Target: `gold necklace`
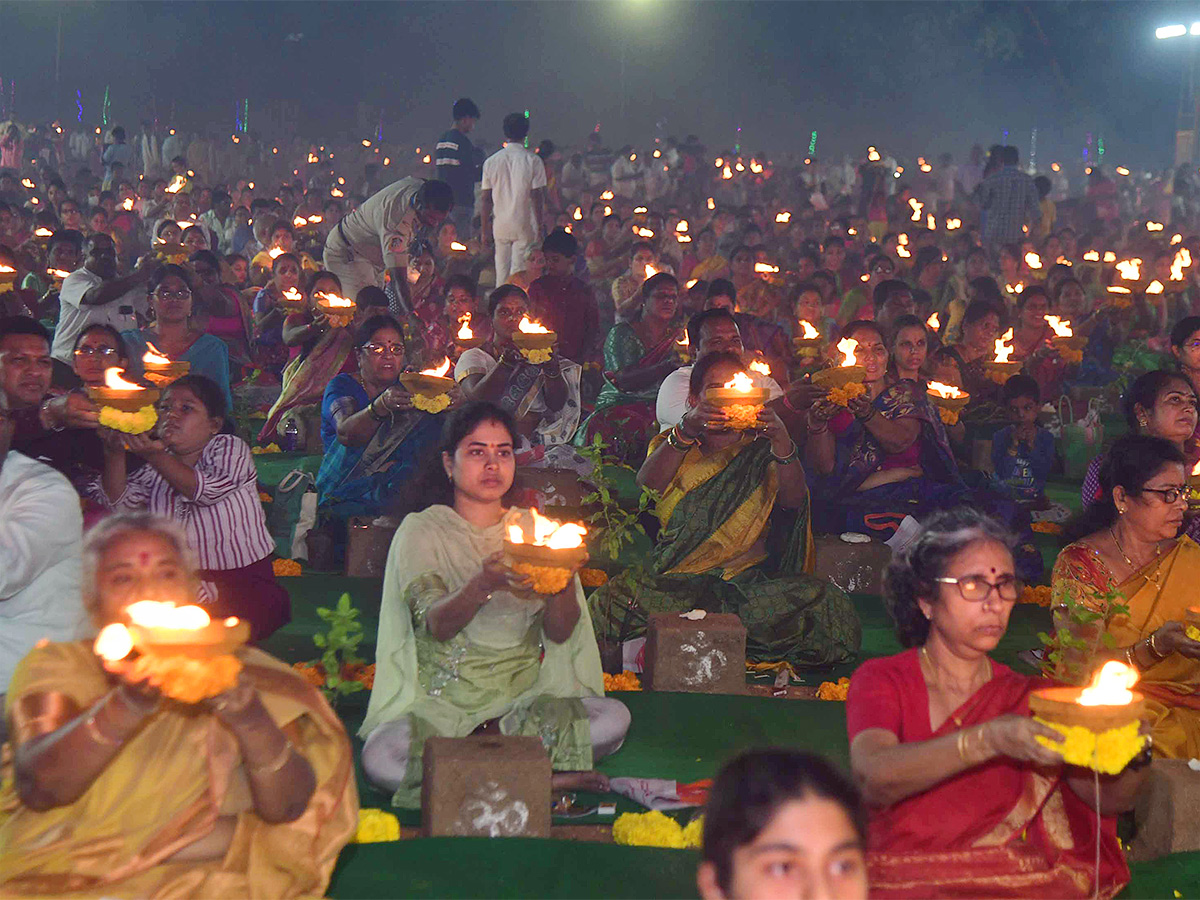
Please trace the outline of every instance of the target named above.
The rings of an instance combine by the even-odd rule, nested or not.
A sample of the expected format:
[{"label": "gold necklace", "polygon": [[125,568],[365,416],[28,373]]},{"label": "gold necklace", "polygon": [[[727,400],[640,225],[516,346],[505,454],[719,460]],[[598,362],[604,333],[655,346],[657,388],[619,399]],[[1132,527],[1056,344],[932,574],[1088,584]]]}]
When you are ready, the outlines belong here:
[{"label": "gold necklace", "polygon": [[[940,680],[938,676],[936,667],[933,662],[925,644],[920,647],[920,655],[924,662],[924,668],[928,669],[930,681],[929,687],[941,689]],[[990,657],[985,657],[987,664],[987,677],[986,681],[990,682],[994,674],[992,664]],[[960,717],[952,713],[950,717],[955,723],[957,727],[962,727],[962,721]]]},{"label": "gold necklace", "polygon": [[[1156,548],[1153,560],[1146,562],[1142,567],[1136,566],[1125,552],[1120,542],[1115,533],[1114,527],[1110,526],[1109,531],[1115,546],[1124,561],[1130,569],[1132,573],[1137,573],[1139,569],[1149,565],[1149,562],[1158,560],[1161,555],[1161,546],[1156,543]],[[1149,575],[1145,575],[1141,576],[1157,585],[1159,584],[1159,575],[1157,565]]]}]

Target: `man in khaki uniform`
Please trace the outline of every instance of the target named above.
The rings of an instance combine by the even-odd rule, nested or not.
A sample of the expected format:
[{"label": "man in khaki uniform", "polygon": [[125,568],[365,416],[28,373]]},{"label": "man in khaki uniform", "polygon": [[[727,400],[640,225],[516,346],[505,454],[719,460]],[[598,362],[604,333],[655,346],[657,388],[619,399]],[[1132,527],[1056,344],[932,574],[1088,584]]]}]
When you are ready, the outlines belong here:
[{"label": "man in khaki uniform", "polygon": [[327,238],[324,251],[324,267],[340,279],[344,296],[354,299],[362,288],[369,285],[382,287],[384,271],[389,274],[405,308],[411,312],[408,281],[406,277],[410,248],[416,240],[431,240],[435,230],[450,212],[454,204],[452,189],[445,182],[408,177],[383,188],[338,222]]}]

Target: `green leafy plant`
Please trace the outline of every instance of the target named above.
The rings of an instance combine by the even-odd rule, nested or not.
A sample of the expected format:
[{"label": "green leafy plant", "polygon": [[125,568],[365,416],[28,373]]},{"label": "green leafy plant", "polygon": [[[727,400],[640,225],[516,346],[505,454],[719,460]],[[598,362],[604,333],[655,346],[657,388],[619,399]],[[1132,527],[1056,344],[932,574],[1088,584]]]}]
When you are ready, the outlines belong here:
[{"label": "green leafy plant", "polygon": [[1125,596],[1115,589],[1107,592],[1091,591],[1091,605],[1086,605],[1069,591],[1064,595],[1064,605],[1056,608],[1054,613],[1055,629],[1052,635],[1041,631],[1038,635],[1045,649],[1042,668],[1044,674],[1074,684],[1086,683],[1090,679],[1096,654],[1102,649],[1115,649],[1117,643],[1105,626],[1112,618],[1130,615]]},{"label": "green leafy plant", "polygon": [[618,471],[633,473],[633,469],[606,455],[607,445],[596,435],[591,445],[580,448],[579,453],[594,463],[590,479],[597,489],[581,499],[585,505],[599,507],[588,518],[588,523],[596,527],[599,533],[597,540],[601,551],[612,560],[617,560],[623,547],[634,542],[636,533],[646,537],[645,530],[638,519],[660,500],[659,492],[642,486],[636,504],[623,505],[618,497],[612,473]]},{"label": "green leafy plant", "polygon": [[324,633],[319,632],[313,635],[313,642],[322,653],[320,662],[325,674],[325,693],[332,703],[347,695],[363,690],[366,686],[359,681],[343,677],[344,667],[362,664],[363,660],[357,655],[357,650],[364,637],[364,628],[359,620],[360,612],[352,603],[348,593],[343,593],[335,608],[319,607],[316,614],[328,625],[328,631]]}]

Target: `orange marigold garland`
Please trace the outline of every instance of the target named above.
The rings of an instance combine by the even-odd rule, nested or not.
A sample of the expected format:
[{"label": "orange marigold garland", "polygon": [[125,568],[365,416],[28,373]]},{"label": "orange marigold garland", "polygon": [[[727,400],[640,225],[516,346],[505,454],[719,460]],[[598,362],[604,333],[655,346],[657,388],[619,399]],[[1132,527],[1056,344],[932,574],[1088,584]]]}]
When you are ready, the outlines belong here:
[{"label": "orange marigold garland", "polygon": [[601,586],[607,583],[608,579],[607,573],[600,569],[585,567],[580,570],[578,574],[583,587],[588,588],[593,588]]},{"label": "orange marigold garland", "polygon": [[825,398],[829,402],[841,406],[848,406],[849,401],[866,393],[866,389],[865,385],[859,382],[850,382],[842,386],[831,388]]},{"label": "orange marigold garland", "polygon": [[208,658],[195,658],[178,655],[163,656],[147,653],[136,658],[133,662],[129,677],[132,681],[147,680],[165,695],[180,702],[192,704],[221,694],[235,686],[242,667],[240,660],[230,654]]},{"label": "orange marigold garland", "polygon": [[832,682],[822,682],[817,691],[817,698],[821,700],[838,701],[844,701],[847,699],[850,682],[849,677],[841,677],[836,683]]},{"label": "orange marigold garland", "polygon": [[1019,603],[1050,607],[1052,602],[1051,597],[1051,588],[1046,585],[1039,585],[1035,586],[1027,585],[1022,592],[1018,599]]},{"label": "orange marigold garland", "polygon": [[301,566],[298,561],[278,558],[272,561],[272,567],[274,574],[278,577],[292,577],[301,575]]},{"label": "orange marigold garland", "polygon": [[642,691],[640,681],[635,673],[629,670],[625,670],[619,674],[615,675],[607,673],[603,673],[604,687],[606,692],[618,691]]}]

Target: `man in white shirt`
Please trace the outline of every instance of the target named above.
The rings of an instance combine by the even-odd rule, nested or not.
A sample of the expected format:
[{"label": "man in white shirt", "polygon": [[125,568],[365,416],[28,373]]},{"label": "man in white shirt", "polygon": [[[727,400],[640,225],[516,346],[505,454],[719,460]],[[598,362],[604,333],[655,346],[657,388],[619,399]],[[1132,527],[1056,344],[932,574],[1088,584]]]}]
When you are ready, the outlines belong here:
[{"label": "man in white shirt", "polygon": [[323,260],[325,269],[337,275],[342,285],[342,295],[354,300],[362,288],[369,285],[382,287],[384,272],[388,272],[407,312],[412,310],[407,272],[411,246],[418,240],[429,240],[454,206],[453,190],[445,182],[408,177],[383,188],[341,219],[329,234],[326,241]]},{"label": "man in white shirt", "polygon": [[[742,355],[744,348],[736,321],[728,309],[712,308],[697,314],[690,319],[687,326],[689,344],[694,350],[696,359],[711,353],[727,351]],[[687,365],[677,369],[666,377],[660,387],[656,403],[656,415],[660,429],[666,430],[675,426],[682,420],[688,409],[689,383],[693,365]],[[750,370],[748,374],[759,388],[767,388],[770,402],[783,396],[783,392],[774,378]]]},{"label": "man in white shirt", "polygon": [[496,286],[505,284],[512,273],[524,270],[533,246],[543,238],[545,230],[545,191],[547,180],[542,159],[523,145],[529,131],[529,121],[522,114],[512,113],[504,118],[503,128],[506,139],[504,147],[485,161],[482,176],[481,219],[482,235],[485,246],[494,244],[495,252]]},{"label": "man in white shirt", "polygon": [[82,521],[79,497],[65,477],[46,465],[9,449],[14,427],[8,415],[8,397],[0,391],[0,706],[17,663],[42,639],[63,643],[84,638],[92,630],[81,595],[81,555]]},{"label": "man in white shirt", "polygon": [[59,293],[60,311],[51,354],[56,360],[71,366],[75,340],[87,326],[98,323],[110,325],[120,332],[138,328],[137,314],[146,312],[148,301],[145,285],[162,264],[157,259],[147,254],[130,275],[118,278],[116,249],[111,237],[103,232],[89,236],[84,266],[67,276]]},{"label": "man in white shirt", "polygon": [[212,207],[200,215],[198,219],[199,223],[210,231],[216,238],[217,246],[211,249],[222,254],[227,254],[231,252],[232,237],[236,227],[236,223],[232,214],[232,203],[230,195],[225,190],[217,189],[212,192]]}]

